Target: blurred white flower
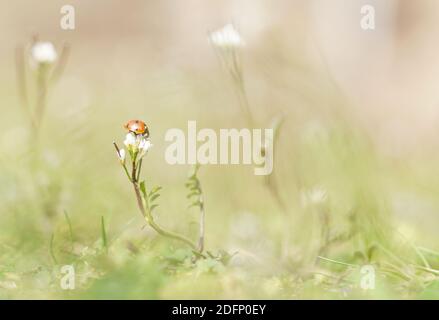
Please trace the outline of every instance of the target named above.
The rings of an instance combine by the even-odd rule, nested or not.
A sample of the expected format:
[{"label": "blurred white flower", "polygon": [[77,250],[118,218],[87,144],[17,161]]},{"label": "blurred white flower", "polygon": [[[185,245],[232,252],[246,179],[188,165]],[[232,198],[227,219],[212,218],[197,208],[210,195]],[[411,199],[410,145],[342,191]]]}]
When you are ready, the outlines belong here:
[{"label": "blurred white flower", "polygon": [[222,47],[240,47],[246,44],[244,42],[241,37],[241,36],[232,24],[228,24],[221,29],[213,32],[209,36],[209,43],[215,46]]},{"label": "blurred white flower", "polygon": [[48,42],[36,42],[31,49],[31,56],[33,61],[37,64],[51,64],[55,62],[58,56],[54,46],[52,43]]},{"label": "blurred white flower", "polygon": [[132,156],[136,153],[138,153],[137,155],[137,159],[141,159],[142,157],[146,155],[147,151],[152,147],[152,145],[149,139],[142,135],[138,135],[134,133],[130,132],[126,136],[124,143],[128,150]]},{"label": "blurred white flower", "polygon": [[312,189],[308,190],[304,192],[302,192],[301,197],[302,203],[304,207],[311,205],[318,205],[322,204],[327,201],[328,196],[327,192],[324,188],[320,187],[315,187]]}]

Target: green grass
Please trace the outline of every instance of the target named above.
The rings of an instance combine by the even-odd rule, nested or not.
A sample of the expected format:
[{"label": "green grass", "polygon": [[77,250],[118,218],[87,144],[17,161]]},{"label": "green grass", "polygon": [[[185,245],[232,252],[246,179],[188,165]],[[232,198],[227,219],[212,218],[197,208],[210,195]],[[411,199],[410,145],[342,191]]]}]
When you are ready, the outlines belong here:
[{"label": "green grass", "polygon": [[[332,112],[323,108],[325,97],[315,97],[313,112],[305,108],[289,108],[279,133],[274,170],[281,203],[266,186],[264,178],[253,176],[253,168],[242,166],[202,166],[199,172],[203,193],[206,222],[204,258],[196,255],[183,244],[160,236],[146,224],[138,209],[132,187],[120,167],[112,145],[113,140],[121,143],[124,134],[122,123],[131,118],[142,118],[148,122],[154,146],[143,161],[142,177],[149,186],[159,185],[163,187],[154,215],[159,224],[184,235],[196,243],[198,235],[199,205],[189,207],[185,185],[190,166],[170,166],[164,162],[164,134],[167,128],[178,127],[185,128],[187,119],[196,119],[201,127],[224,128],[245,126],[231,91],[219,92],[206,84],[219,83],[227,87],[222,77],[211,70],[201,79],[188,74],[166,74],[145,93],[141,89],[154,79],[141,79],[130,88],[122,87],[111,91],[90,85],[93,98],[81,109],[81,101],[70,100],[63,103],[63,94],[72,97],[67,88],[60,86],[52,90],[38,145],[33,145],[29,137],[32,133],[15,97],[6,93],[15,90],[12,84],[4,82],[1,87],[2,107],[0,154],[0,298],[123,299],[223,298],[232,299],[301,299],[438,298],[439,254],[437,244],[438,201],[437,162],[428,157],[408,157],[396,161],[378,149],[347,111]],[[60,268],[67,264],[75,266],[76,288],[70,291],[62,290]],[[376,288],[371,290],[360,289],[362,265],[373,265],[376,269]],[[326,189],[326,199],[317,203],[305,199],[316,188]],[[256,104],[254,111],[257,119],[269,119],[274,112]],[[169,86],[173,80],[181,90],[172,94]]]}]

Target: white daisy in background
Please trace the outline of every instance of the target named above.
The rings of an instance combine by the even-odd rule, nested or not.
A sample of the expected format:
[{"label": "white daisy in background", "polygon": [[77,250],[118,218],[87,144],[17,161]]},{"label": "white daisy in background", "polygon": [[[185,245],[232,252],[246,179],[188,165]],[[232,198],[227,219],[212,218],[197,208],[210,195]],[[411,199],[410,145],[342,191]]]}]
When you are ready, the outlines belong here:
[{"label": "white daisy in background", "polygon": [[54,46],[51,42],[37,42],[32,46],[31,51],[31,56],[32,60],[36,65],[45,64],[50,64],[54,63],[57,59],[58,55]]},{"label": "white daisy in background", "polygon": [[228,24],[222,28],[209,34],[209,43],[215,46],[219,47],[232,48],[244,46],[245,44],[241,36],[232,24]]}]

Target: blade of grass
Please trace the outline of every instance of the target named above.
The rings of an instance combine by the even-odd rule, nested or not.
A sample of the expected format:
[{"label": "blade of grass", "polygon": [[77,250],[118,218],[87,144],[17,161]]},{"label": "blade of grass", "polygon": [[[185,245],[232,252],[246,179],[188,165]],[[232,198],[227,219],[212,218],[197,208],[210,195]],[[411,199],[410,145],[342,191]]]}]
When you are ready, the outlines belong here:
[{"label": "blade of grass", "polygon": [[430,265],[425,257],[416,245],[412,245],[413,248],[422,261],[424,265],[424,267],[428,269],[432,269]]},{"label": "blade of grass", "polygon": [[413,267],[414,267],[421,270],[431,273],[435,275],[439,275],[439,270],[438,270],[431,268],[424,267],[417,265],[413,265]]},{"label": "blade of grass", "polygon": [[358,265],[346,263],[344,262],[338,261],[321,256],[318,256],[319,259],[329,262],[342,265],[352,267],[359,267]]},{"label": "blade of grass", "polygon": [[73,229],[72,226],[71,221],[68,214],[66,210],[64,210],[64,214],[66,221],[68,225],[69,230],[69,234],[71,243],[71,248],[73,251],[74,241]]},{"label": "blade of grass", "polygon": [[435,251],[431,249],[419,246],[417,248],[420,250],[425,252],[431,255],[434,255],[439,256],[439,252]]},{"label": "blade of grass", "polygon": [[49,248],[50,254],[55,264],[58,264],[58,262],[55,256],[53,247],[54,239],[54,233],[52,233],[50,241]]},{"label": "blade of grass", "polygon": [[108,251],[107,234],[106,235],[105,223],[104,216],[101,216],[101,235],[102,239],[103,247],[104,248],[107,253]]}]

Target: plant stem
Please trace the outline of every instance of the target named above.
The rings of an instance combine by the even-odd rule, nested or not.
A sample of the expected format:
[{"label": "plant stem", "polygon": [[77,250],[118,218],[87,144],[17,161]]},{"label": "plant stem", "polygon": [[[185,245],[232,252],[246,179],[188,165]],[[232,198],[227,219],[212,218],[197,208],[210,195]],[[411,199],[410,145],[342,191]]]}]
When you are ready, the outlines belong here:
[{"label": "plant stem", "polygon": [[46,107],[47,89],[47,66],[43,65],[40,65],[38,69],[37,84],[37,89],[38,93],[35,111],[36,124],[37,128],[37,134],[41,126],[41,122],[42,122]]},{"label": "plant stem", "polygon": [[164,229],[154,222],[151,212],[149,208],[148,203],[142,194],[139,187],[138,177],[141,173],[137,171],[136,159],[133,159],[132,168],[131,182],[132,182],[136,197],[138,206],[143,216],[149,225],[159,234],[165,237],[183,242],[192,248],[195,252],[201,252],[193,242],[189,239],[181,235]]},{"label": "plant stem", "polygon": [[143,200],[139,185],[137,181],[132,182],[134,188],[136,196],[139,209],[149,225],[158,233],[162,236],[181,241],[188,245],[194,250],[198,252],[197,246],[193,242],[187,238],[181,235],[165,230],[154,222],[152,215],[148,208],[144,206]]},{"label": "plant stem", "polygon": [[204,203],[202,195],[201,194],[199,199],[200,203],[200,226],[198,246],[198,251],[201,253],[204,249],[205,229],[205,216]]},{"label": "plant stem", "polygon": [[[132,181],[132,180],[127,168],[126,163],[125,165],[125,161],[120,160],[121,164],[127,176],[130,181],[131,183]],[[113,144],[116,150],[117,154],[119,158],[120,159],[121,152],[117,144],[113,141]]]},{"label": "plant stem", "polygon": [[16,66],[17,80],[17,84],[19,95],[23,109],[28,114],[29,118],[30,124],[34,131],[36,127],[36,124],[34,120],[33,115],[29,107],[28,94],[26,78],[25,60],[24,55],[24,51],[23,47],[16,47]]}]

